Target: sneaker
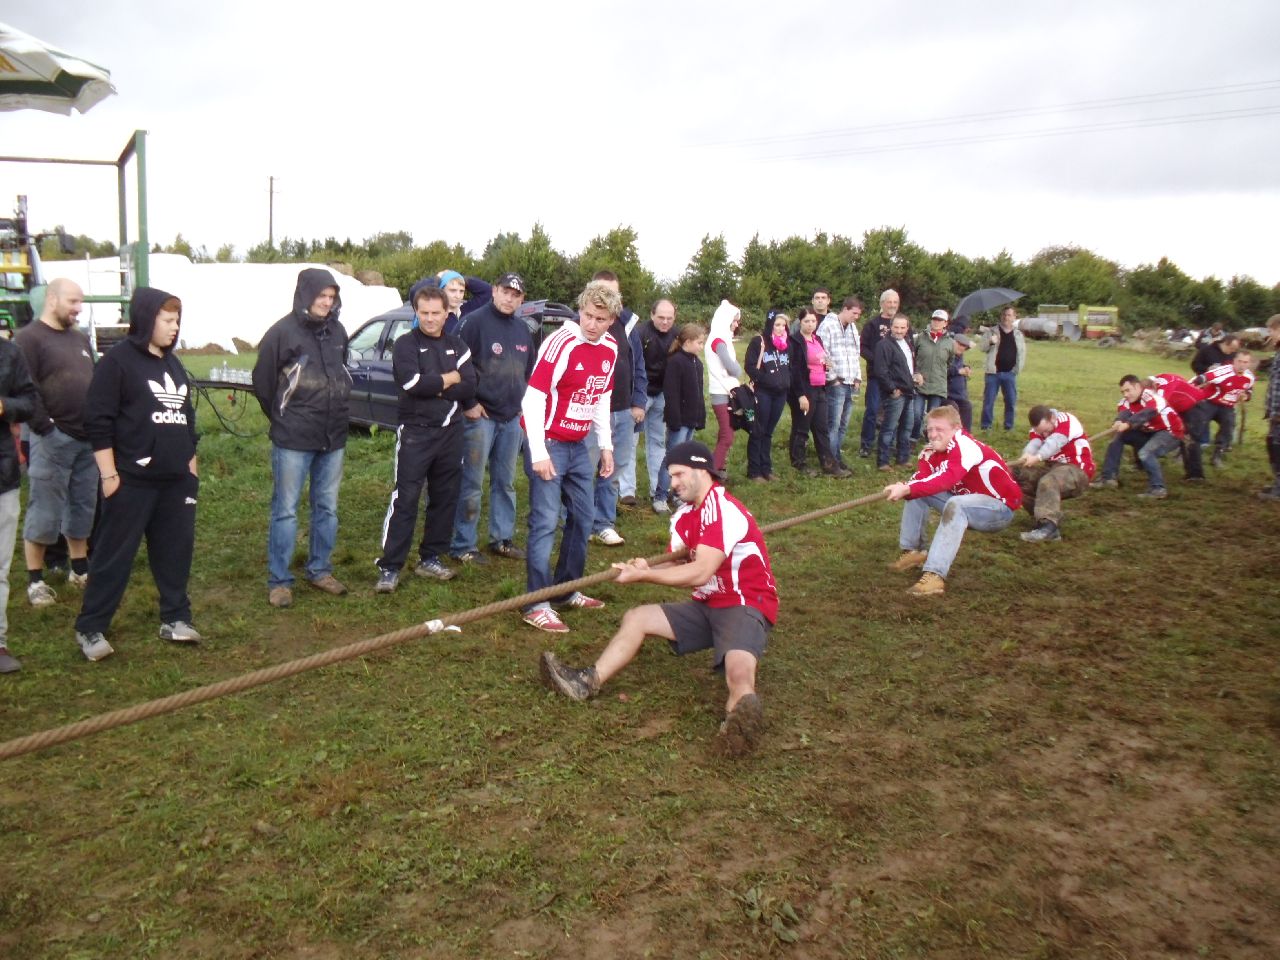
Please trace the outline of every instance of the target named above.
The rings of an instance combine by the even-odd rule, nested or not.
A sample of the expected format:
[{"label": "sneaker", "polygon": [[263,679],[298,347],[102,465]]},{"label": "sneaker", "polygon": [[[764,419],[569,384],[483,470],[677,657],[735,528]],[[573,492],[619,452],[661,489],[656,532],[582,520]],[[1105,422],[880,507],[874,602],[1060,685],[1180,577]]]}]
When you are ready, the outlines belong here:
[{"label": "sneaker", "polygon": [[553,602],[553,607],[560,609],[599,609],[607,606],[604,602],[598,599],[590,597],[580,592],[576,591],[565,600]]},{"label": "sneaker", "polygon": [[635,496],[631,495],[620,497],[619,504],[626,507],[633,508],[637,506],[637,500]]},{"label": "sneaker", "polygon": [[27,596],[30,604],[34,607],[46,607],[52,605],[56,602],[56,593],[45,581],[41,580],[29,584],[27,588]]},{"label": "sneaker", "polygon": [[73,571],[68,574],[67,579],[68,585],[82,590],[87,585],[88,579],[88,574],[78,574]]},{"label": "sneaker", "polygon": [[666,499],[654,499],[651,504],[653,512],[658,515],[669,514],[671,511]]},{"label": "sneaker", "polygon": [[1215,468],[1219,469],[1223,467],[1224,463],[1224,455],[1222,450],[1215,450],[1211,459],[1211,465]]},{"label": "sneaker", "polygon": [[871,454],[870,448],[866,447],[862,447],[859,451],[858,456],[863,459],[870,458]]},{"label": "sneaker", "polygon": [[312,586],[322,591],[335,596],[345,595],[347,592],[347,587],[338,580],[331,574],[326,574],[318,578],[309,581]]},{"label": "sneaker", "polygon": [[897,572],[901,572],[922,567],[927,559],[927,553],[919,550],[904,550],[896,560],[887,565],[889,569]]},{"label": "sneaker", "polygon": [[114,649],[107,641],[102,633],[96,632],[87,635],[77,632],[76,639],[82,652],[86,659],[92,662],[97,662],[114,653]]},{"label": "sneaker", "polygon": [[442,581],[448,581],[456,577],[456,572],[443,564],[437,556],[421,559],[414,569],[414,573],[418,576],[433,578]]},{"label": "sneaker", "polygon": [[394,592],[398,585],[399,579],[399,571],[394,569],[388,569],[380,568],[379,578],[374,588],[375,593],[388,594]]},{"label": "sneaker", "polygon": [[755,751],[762,737],[764,725],[763,707],[759,697],[753,693],[741,697],[722,723],[719,730],[718,737],[721,749],[727,757],[741,757],[749,755]]},{"label": "sneaker", "polygon": [[592,539],[607,546],[617,546],[625,543],[624,539],[613,527],[607,527],[597,533],[592,534]]},{"label": "sneaker", "polygon": [[552,633],[568,633],[569,629],[552,609],[545,607],[537,607],[523,615],[524,622],[542,631]]},{"label": "sneaker", "polygon": [[1114,478],[1097,478],[1089,484],[1091,489],[1114,489],[1119,487],[1118,481]]},{"label": "sneaker", "polygon": [[917,582],[907,592],[913,596],[927,596],[942,595],[945,591],[945,580],[935,573],[925,572]]},{"label": "sneaker", "polygon": [[580,668],[573,668],[564,664],[549,650],[540,655],[540,672],[543,683],[549,688],[573,700],[582,701],[591,698],[599,692],[600,684],[594,667]]},{"label": "sneaker", "polygon": [[293,596],[291,588],[286,586],[278,586],[270,589],[268,597],[269,606],[276,608],[286,608],[291,606],[293,601]]},{"label": "sneaker", "polygon": [[510,539],[497,542],[493,542],[489,544],[489,550],[498,556],[514,560],[522,560],[526,558],[526,552],[522,549],[514,545]]},{"label": "sneaker", "polygon": [[21,671],[21,663],[14,657],[9,652],[6,646],[0,644],[0,674],[5,674]]},{"label": "sneaker", "polygon": [[454,560],[465,565],[483,566],[489,564],[489,559],[477,550],[468,550],[458,553],[450,553],[449,556]]},{"label": "sneaker", "polygon": [[1056,541],[1062,539],[1058,526],[1051,521],[1046,520],[1038,523],[1035,528],[1020,535],[1021,540],[1028,542],[1035,542]]},{"label": "sneaker", "polygon": [[171,623],[162,623],[159,629],[159,638],[171,642],[189,644],[197,644],[203,640],[202,635],[190,624],[183,621],[176,621]]},{"label": "sneaker", "polygon": [[1153,487],[1137,495],[1138,498],[1160,500],[1167,498],[1167,489],[1162,487]]}]

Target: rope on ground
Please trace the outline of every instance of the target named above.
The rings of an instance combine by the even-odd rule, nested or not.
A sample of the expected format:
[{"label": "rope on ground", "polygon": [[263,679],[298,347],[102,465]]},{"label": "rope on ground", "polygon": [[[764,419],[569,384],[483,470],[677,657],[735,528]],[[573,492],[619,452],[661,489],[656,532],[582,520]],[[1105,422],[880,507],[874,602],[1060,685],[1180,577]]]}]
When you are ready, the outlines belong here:
[{"label": "rope on ground", "polygon": [[[0,761],[83,738],[105,731],[287,678],[311,670],[363,656],[406,641],[421,638],[457,626],[559,597],[617,578],[618,570],[611,568],[574,580],[442,617],[437,619],[189,690],[0,743]],[[773,523],[761,528],[764,533],[775,532],[830,515],[885,499],[886,493],[881,492]],[[684,558],[688,551],[683,549],[646,558],[647,562],[654,565]]]}]

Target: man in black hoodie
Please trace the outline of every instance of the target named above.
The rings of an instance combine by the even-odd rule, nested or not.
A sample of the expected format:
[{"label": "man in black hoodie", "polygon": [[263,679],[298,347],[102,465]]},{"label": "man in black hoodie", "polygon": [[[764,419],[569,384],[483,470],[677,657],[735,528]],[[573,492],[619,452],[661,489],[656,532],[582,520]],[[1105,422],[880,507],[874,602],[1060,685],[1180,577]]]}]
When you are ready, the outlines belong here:
[{"label": "man in black hoodie", "polygon": [[114,652],[104,635],[124,594],[136,552],[145,534],[150,567],[160,596],[160,638],[179,643],[198,643],[202,638],[193,626],[187,586],[194,547],[195,518],[198,490],[195,419],[187,378],[181,362],[172,355],[180,324],[181,301],[164,291],[142,286],[132,295],[128,336],[109,351],[95,369],[85,402],[85,428],[101,477],[102,503],[81,611],[75,623],[76,640],[86,660],[97,661]]},{"label": "man in black hoodie", "polygon": [[338,318],[341,305],[338,285],[327,270],[309,267],[299,273],[292,312],[273,325],[262,338],[252,378],[255,395],[271,423],[273,489],[268,544],[268,601],[273,608],[291,606],[294,578],[290,569],[297,533],[297,508],[304,483],[310,477],[311,503],[309,555],[304,574],[314,587],[332,595],[344,595],[348,589],[333,576],[331,559],[338,528],[337,506],[347,434],[351,380],[344,363],[348,337]]},{"label": "man in black hoodie", "polygon": [[450,314],[447,292],[437,288],[422,288],[414,295],[415,326],[393,346],[393,375],[399,391],[395,484],[386,516],[376,593],[394,592],[411,544],[424,483],[428,489],[428,506],[415,574],[440,580],[451,580],[455,573],[442,562],[452,529],[461,477],[463,422],[460,403],[475,396],[476,376],[466,344],[457,336],[444,332]]}]

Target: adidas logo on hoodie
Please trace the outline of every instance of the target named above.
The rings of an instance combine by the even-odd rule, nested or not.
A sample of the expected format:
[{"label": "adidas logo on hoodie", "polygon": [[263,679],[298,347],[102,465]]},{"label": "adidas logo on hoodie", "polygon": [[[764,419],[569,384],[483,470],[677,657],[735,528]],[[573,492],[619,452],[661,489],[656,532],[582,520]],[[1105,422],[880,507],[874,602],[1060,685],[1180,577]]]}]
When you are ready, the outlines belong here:
[{"label": "adidas logo on hoodie", "polygon": [[178,388],[170,374],[166,371],[162,383],[152,380],[146,381],[156,398],[165,409],[151,413],[151,420],[158,425],[166,424],[187,425],[188,419],[181,409],[186,400],[188,388],[185,384]]}]

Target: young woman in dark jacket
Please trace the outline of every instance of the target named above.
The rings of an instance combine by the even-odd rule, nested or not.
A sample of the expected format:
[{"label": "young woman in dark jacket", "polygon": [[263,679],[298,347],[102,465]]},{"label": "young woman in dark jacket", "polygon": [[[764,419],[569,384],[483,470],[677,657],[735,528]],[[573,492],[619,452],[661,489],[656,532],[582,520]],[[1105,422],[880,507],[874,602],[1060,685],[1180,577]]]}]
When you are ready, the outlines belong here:
[{"label": "young woman in dark jacket", "polygon": [[756,400],[756,412],[748,442],[748,478],[757,482],[778,480],[773,471],[771,452],[772,438],[792,388],[793,368],[791,363],[793,348],[788,331],[790,318],[780,311],[770,310],[767,314],[762,332],[749,343],[744,361],[744,370],[751,381]]},{"label": "young woman in dark jacket", "polygon": [[[665,400],[664,421],[667,429],[666,444],[668,451],[676,444],[691,439],[696,431],[704,428],[706,423],[706,409],[703,364],[700,358],[707,335],[706,328],[696,323],[688,323],[681,326],[671,346],[663,381],[663,392]],[[660,468],[658,490],[670,489],[665,460]]]},{"label": "young woman in dark jacket", "polygon": [[[790,437],[790,458],[796,470],[807,476],[817,476],[816,472],[806,466],[806,452],[808,436],[812,432],[815,449],[823,472],[837,476],[848,476],[849,472],[836,463],[831,453],[826,411],[825,371],[830,362],[823,345],[815,334],[819,318],[809,308],[802,308],[798,313],[800,329],[792,335],[792,389],[795,402]],[[797,406],[802,414],[799,418],[795,414]]]}]

